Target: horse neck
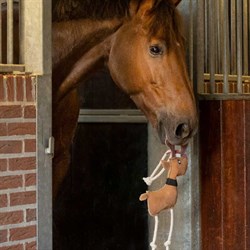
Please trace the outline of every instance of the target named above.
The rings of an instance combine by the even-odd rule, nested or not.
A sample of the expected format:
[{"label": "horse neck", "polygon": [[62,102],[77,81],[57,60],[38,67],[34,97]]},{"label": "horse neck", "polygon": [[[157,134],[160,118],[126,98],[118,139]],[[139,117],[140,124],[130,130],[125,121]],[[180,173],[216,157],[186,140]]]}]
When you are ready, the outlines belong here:
[{"label": "horse neck", "polygon": [[78,57],[82,55],[116,31],[120,27],[122,23],[122,19],[113,19],[100,21],[96,20],[84,19],[79,20],[75,20],[67,21],[63,22],[53,23],[53,58],[52,56],[53,64],[53,68],[58,67],[59,64],[66,60],[68,66],[70,66],[70,62],[74,63]]},{"label": "horse neck", "polygon": [[167,177],[172,179],[176,180],[176,179],[178,175],[179,169],[178,171],[178,166],[176,165],[170,165],[169,171],[168,172],[168,176]]}]

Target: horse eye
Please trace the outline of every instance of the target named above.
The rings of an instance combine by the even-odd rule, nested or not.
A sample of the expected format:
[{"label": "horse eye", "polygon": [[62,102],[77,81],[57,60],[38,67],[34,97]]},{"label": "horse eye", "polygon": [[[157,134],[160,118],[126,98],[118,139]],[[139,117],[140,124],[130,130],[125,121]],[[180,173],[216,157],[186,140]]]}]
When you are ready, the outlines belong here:
[{"label": "horse eye", "polygon": [[162,48],[157,45],[152,45],[154,46],[150,46],[150,54],[154,56],[159,55],[161,55],[163,52]]}]

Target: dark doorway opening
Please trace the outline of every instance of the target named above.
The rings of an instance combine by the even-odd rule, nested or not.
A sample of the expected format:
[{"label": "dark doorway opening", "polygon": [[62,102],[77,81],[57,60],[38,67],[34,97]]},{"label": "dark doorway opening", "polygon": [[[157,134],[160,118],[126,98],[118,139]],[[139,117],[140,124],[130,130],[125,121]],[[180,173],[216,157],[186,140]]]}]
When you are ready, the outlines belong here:
[{"label": "dark doorway opening", "polygon": [[[147,176],[147,167],[148,163],[147,150],[148,129],[146,123],[79,123],[74,143],[72,147],[72,158],[71,167],[63,185],[54,207],[54,249],[67,250],[71,249],[76,250],[80,249],[93,250],[144,250],[148,249],[148,216],[146,204],[139,201],[139,195],[147,189],[142,179],[143,176]],[[119,91],[110,80],[109,76],[100,77],[98,74],[97,79],[106,79],[105,83],[93,82],[100,85],[98,93],[96,93],[98,88],[93,89],[93,84],[86,84],[82,98],[88,108],[98,108],[103,107],[107,109],[112,109],[114,104],[118,108],[129,108],[134,107],[130,100],[121,93],[117,99],[116,91]],[[107,96],[103,100],[89,97],[93,94],[99,95],[97,94],[104,90],[106,90]],[[115,88],[115,90],[110,90],[110,88]],[[115,98],[118,102],[113,102]]]}]

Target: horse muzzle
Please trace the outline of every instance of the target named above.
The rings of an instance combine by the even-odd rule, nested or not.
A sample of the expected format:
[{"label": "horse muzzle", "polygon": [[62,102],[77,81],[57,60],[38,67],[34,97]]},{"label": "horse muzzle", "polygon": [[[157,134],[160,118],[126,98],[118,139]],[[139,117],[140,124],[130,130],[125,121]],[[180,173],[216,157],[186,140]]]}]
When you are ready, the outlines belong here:
[{"label": "horse muzzle", "polygon": [[194,119],[190,119],[186,118],[178,119],[174,117],[168,117],[164,117],[159,119],[157,128],[158,134],[160,139],[163,144],[180,145],[184,145],[188,143],[189,139],[193,137],[197,130],[197,123]]}]

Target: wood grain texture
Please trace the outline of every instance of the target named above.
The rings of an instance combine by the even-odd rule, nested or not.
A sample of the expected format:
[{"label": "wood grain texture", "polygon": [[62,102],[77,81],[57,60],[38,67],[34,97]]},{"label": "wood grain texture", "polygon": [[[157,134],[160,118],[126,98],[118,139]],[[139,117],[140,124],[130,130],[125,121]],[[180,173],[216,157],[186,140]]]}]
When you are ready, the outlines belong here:
[{"label": "wood grain texture", "polygon": [[221,211],[220,207],[222,207],[221,187],[220,183],[221,177],[221,159],[220,136],[220,102],[214,101],[200,101],[200,108],[201,112],[200,119],[200,138],[201,142],[200,146],[201,162],[202,169],[201,174],[201,181],[202,185],[201,190],[202,193],[201,198],[201,206],[202,228],[202,235],[203,249],[223,249],[220,247],[222,235],[221,216]]},{"label": "wood grain texture", "polygon": [[244,157],[245,159],[244,150],[245,139],[244,130],[244,101],[221,101],[222,105],[221,114],[221,119],[222,129],[221,133],[222,153],[222,163],[221,167],[222,171],[222,177],[221,181],[223,205],[221,209],[223,215],[222,219],[223,227],[223,243],[224,249],[244,249],[245,234],[244,232],[245,216],[245,211],[244,207],[245,201],[244,189],[245,181],[244,174],[245,164]]},{"label": "wood grain texture", "polygon": [[234,250],[238,249],[245,250],[250,249],[250,191],[250,173],[249,169],[250,151],[250,102],[242,100],[238,101],[200,101],[200,145],[201,189],[201,214],[202,236],[202,250],[213,249],[227,249]]},{"label": "wood grain texture", "polygon": [[246,233],[246,245],[245,249],[250,249],[250,196],[249,198],[250,194],[250,101],[245,101],[245,121],[246,127],[245,125],[246,141],[246,152],[245,156],[246,168],[246,186],[245,184],[246,192],[246,227],[245,225]]}]

